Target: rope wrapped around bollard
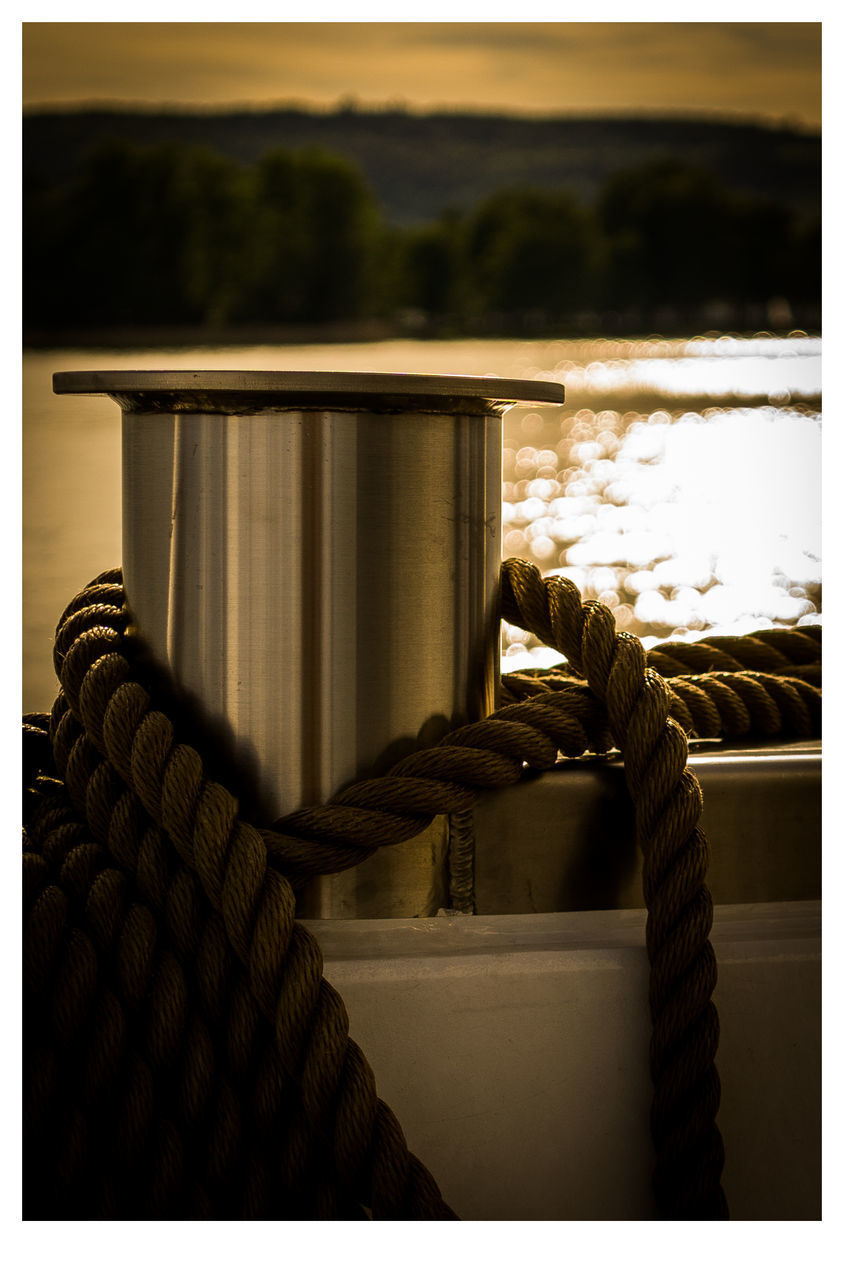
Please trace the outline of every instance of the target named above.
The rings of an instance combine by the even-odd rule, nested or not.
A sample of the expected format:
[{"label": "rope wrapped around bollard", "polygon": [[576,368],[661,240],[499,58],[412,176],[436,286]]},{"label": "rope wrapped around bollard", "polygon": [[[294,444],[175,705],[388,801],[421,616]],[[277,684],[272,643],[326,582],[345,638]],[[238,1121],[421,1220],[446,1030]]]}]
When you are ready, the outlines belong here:
[{"label": "rope wrapped around bollard", "polygon": [[465,813],[480,788],[506,785],[564,756],[622,748],[646,857],[645,872],[653,1020],[654,1130],[659,1208],[665,1217],[724,1217],[715,1065],[714,958],[707,940],[712,910],[705,887],[706,841],[697,828],[700,790],[685,766],[686,734],[668,713],[682,707],[678,720],[741,734],[765,719],[767,733],[818,722],[820,693],[795,677],[747,676],[756,692],[753,712],[721,672],[702,703],[694,677],[668,683],[647,667],[639,641],[616,634],[599,606],[582,604],[570,582],[542,583],[532,566],[510,561],[504,572],[505,613],[515,620],[536,616],[579,674],[447,736],[438,747],[410,755],[382,777],[353,784],[327,805],[297,812],[262,831],[242,819],[233,793],[212,778],[196,748],[180,740],[165,707],[156,705],[133,660],[119,570],[103,575],[69,605],[58,624],[55,657],[62,690],[50,717],[30,716],[25,724],[24,950],[26,1086],[25,1212],[37,1217],[453,1218],[431,1175],[407,1149],[398,1121],[377,1095],[371,1069],[349,1033],[343,1002],[323,976],[319,946],[295,914],[295,887],[314,875],[339,870],[424,828],[436,813]]}]

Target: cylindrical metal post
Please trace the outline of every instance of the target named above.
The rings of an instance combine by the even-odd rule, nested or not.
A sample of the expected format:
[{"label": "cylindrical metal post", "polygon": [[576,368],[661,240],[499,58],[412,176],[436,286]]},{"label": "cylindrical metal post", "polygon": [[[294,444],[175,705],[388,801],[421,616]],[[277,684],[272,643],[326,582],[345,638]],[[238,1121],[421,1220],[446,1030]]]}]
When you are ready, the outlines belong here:
[{"label": "cylindrical metal post", "polygon": [[304,804],[324,801],[343,784],[384,768],[409,749],[435,741],[447,728],[492,709],[498,664],[497,583],[500,558],[501,414],[516,401],[563,403],[561,384],[484,378],[345,373],[116,371],[56,374],[56,393],[108,393],[123,409],[123,571],[134,626],[184,691],[194,696],[242,765],[258,780],[258,815],[267,821]]}]

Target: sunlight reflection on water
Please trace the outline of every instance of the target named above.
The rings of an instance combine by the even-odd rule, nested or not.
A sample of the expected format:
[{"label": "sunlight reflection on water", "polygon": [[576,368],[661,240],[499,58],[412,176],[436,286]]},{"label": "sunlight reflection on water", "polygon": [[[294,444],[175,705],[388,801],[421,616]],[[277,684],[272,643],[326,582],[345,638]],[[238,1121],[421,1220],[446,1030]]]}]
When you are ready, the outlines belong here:
[{"label": "sunlight reflection on water", "polygon": [[[696,639],[705,631],[726,634],[820,619],[820,414],[807,410],[783,410],[766,407],[621,415],[613,411],[580,410],[562,421],[560,439],[551,449],[525,444],[509,433],[505,441],[504,554],[531,558],[545,572],[560,572],[575,581],[584,598],[598,598],[614,611],[618,627],[640,635],[647,644],[669,636]],[[528,636],[505,625],[505,669],[526,665]],[[533,648],[529,656],[534,666],[557,660],[552,652]],[[538,430],[534,413],[518,424],[532,435]]]},{"label": "sunlight reflection on water", "polygon": [[554,368],[554,374],[564,381],[572,394],[616,395],[632,389],[662,392],[671,397],[694,396],[747,398],[764,396],[773,404],[783,404],[795,397],[818,396],[820,389],[820,361],[796,353],[775,358],[763,355],[751,356],[737,361],[711,355],[687,356],[656,360],[649,359],[593,361],[584,367],[567,360]]},{"label": "sunlight reflection on water", "polygon": [[[747,340],[726,335],[680,340],[651,339],[546,345],[543,362],[524,363],[522,373],[565,381],[569,413],[514,410],[504,422],[504,554],[530,558],[545,573],[560,573],[574,581],[585,599],[597,598],[613,610],[618,628],[639,635],[647,647],[666,638],[696,640],[704,634],[737,634],[767,627],[821,622],[820,442],[821,341],[796,332],[784,340],[761,334]],[[504,624],[502,669],[550,665],[560,658],[518,628]]]}]

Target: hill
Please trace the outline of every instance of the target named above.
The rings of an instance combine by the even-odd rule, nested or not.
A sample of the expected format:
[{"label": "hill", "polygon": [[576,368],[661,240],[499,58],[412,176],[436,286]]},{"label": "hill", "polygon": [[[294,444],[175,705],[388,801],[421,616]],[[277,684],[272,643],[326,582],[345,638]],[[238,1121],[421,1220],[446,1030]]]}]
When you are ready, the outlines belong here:
[{"label": "hill", "polygon": [[42,189],[63,185],[74,177],[89,150],[110,137],[142,145],[165,142],[201,143],[241,163],[250,165],[271,148],[319,147],[349,157],[363,172],[389,222],[406,227],[423,224],[450,210],[465,212],[486,196],[505,187],[567,188],[589,204],[609,174],[669,155],[707,168],[735,190],[774,200],[804,215],[820,213],[821,137],[785,127],[707,119],[558,117],[538,119],[463,113],[414,114],[401,110],[341,110],[323,113],[289,108],[214,112],[95,110],[28,112],[23,121],[24,180]]}]

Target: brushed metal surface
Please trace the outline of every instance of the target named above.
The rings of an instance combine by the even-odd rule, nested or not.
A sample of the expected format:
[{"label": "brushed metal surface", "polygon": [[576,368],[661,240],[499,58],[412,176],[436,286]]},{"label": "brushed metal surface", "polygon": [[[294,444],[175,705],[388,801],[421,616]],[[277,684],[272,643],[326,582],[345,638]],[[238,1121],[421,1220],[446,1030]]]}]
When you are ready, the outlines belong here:
[{"label": "brushed metal surface", "polygon": [[[409,750],[435,742],[449,727],[492,710],[498,671],[498,581],[501,534],[501,412],[516,400],[564,402],[561,384],[487,378],[277,371],[105,371],[61,372],[52,379],[56,393],[109,394],[123,409],[123,570],[134,628],[168,671],[245,775],[256,779],[251,816],[267,822],[289,810],[323,800],[354,779],[380,771]],[[431,858],[418,885],[401,888],[414,901],[432,901]],[[355,886],[345,885],[344,902],[357,900]]]},{"label": "brushed metal surface", "polygon": [[382,413],[431,409],[443,413],[499,413],[516,402],[564,404],[565,394],[563,383],[475,376],[295,371],[209,370],[89,370],[60,372],[53,375],[53,390],[59,394],[106,393],[125,408],[146,411],[215,411],[241,414],[276,408],[373,408]]},{"label": "brushed metal surface", "polygon": [[484,714],[492,707],[497,661],[496,583],[500,551],[500,418],[492,416],[294,410],[252,415],[124,413],[123,554],[127,599],[139,632],[224,733],[230,729],[239,763],[261,776],[260,805],[267,818],[326,799],[342,785],[382,768],[419,743],[433,742],[452,724]]}]

